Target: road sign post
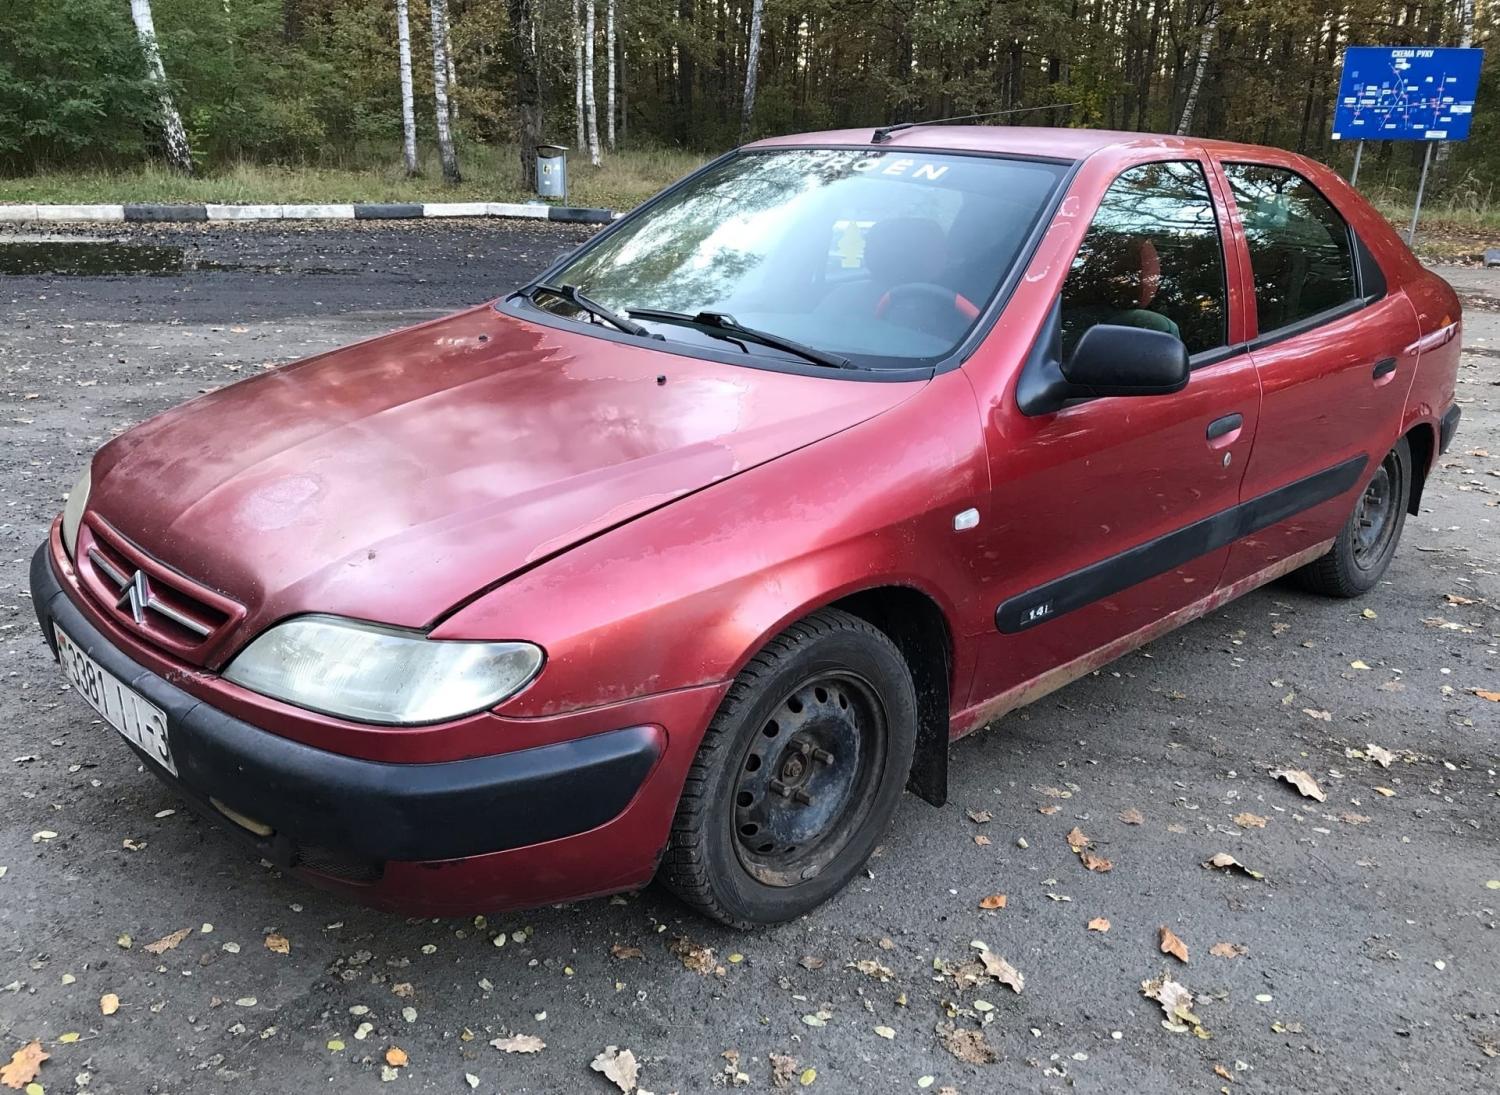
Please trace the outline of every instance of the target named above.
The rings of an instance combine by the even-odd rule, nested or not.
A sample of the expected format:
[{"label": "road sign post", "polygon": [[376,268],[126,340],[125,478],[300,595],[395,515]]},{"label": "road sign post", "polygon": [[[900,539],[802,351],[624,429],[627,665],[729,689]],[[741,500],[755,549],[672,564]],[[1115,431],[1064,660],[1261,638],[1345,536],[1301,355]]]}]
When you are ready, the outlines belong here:
[{"label": "road sign post", "polygon": [[1357,141],[1351,185],[1357,181],[1364,140],[1422,141],[1427,145],[1407,242],[1413,242],[1430,165],[1432,144],[1439,141],[1462,141],[1468,138],[1483,55],[1483,49],[1435,47],[1349,47],[1344,52],[1343,70],[1332,130],[1332,139]]}]

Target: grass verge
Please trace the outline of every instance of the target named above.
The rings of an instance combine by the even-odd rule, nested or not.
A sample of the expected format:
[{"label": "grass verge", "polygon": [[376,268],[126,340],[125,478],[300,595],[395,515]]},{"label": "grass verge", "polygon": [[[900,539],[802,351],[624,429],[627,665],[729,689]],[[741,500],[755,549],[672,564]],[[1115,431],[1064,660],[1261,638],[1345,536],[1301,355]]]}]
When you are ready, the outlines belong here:
[{"label": "grass verge", "polygon": [[[130,167],[47,170],[22,177],[0,178],[0,203],[286,203],[490,201],[526,201],[535,195],[519,184],[518,156],[514,146],[468,145],[459,150],[464,182],[452,187],[443,184],[435,152],[424,156],[419,177],[405,177],[398,150],[360,151],[314,163],[268,164],[244,160],[204,169],[195,177],[185,177],[154,163]],[[652,150],[622,150],[606,157],[600,168],[591,167],[585,155],[569,155],[570,205],[626,210],[702,164],[706,157],[678,150]]]}]

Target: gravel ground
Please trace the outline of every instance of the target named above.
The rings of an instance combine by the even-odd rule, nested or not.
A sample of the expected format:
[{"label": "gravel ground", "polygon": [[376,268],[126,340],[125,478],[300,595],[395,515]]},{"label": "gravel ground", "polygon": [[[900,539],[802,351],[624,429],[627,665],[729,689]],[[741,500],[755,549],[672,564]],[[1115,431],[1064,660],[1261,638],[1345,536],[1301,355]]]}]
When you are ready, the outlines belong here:
[{"label": "gravel ground", "polygon": [[[645,1090],[772,1089],[774,1055],[813,1091],[1473,1091],[1500,1088],[1500,777],[1500,708],[1472,690],[1500,690],[1500,272],[1446,268],[1469,308],[1461,391],[1465,420],[1382,587],[1360,602],[1316,600],[1281,583],[1251,595],[954,747],[951,806],[938,811],[908,796],[866,879],[810,917],[770,932],[738,936],[694,918],[661,891],[474,921],[404,920],[346,904],[267,868],[185,809],[63,685],[31,618],[25,564],[87,454],[114,433],[161,409],[261,368],[496,295],[583,236],[578,228],[430,222],[409,225],[88,230],[51,237],[165,248],[69,261],[153,262],[166,273],[67,277],[35,272],[34,254],[0,243],[0,275],[2,561],[0,565],[0,727],[0,1063],[35,1037],[50,1055],[38,1076],[49,1093],[345,1090],[529,1092],[614,1090],[589,1064],[608,1045],[633,1051]],[[1191,989],[1204,1037],[1166,1029],[1140,984],[1165,972]],[[1020,994],[989,978],[963,988],[942,972],[972,961],[979,940],[1025,974]],[[1328,792],[1321,805],[1268,776],[1279,765],[1310,770]],[[1065,837],[1077,825],[1115,865],[1107,874],[1085,871]],[[489,1042],[516,1033],[543,1039],[541,1052],[508,1055]],[[1201,866],[1220,851],[1239,858],[1263,879]],[[1158,949],[1163,924],[1187,943],[1187,966]],[[185,929],[187,936],[158,955],[145,945]],[[1396,754],[1388,769],[1368,758],[1370,742]]]}]

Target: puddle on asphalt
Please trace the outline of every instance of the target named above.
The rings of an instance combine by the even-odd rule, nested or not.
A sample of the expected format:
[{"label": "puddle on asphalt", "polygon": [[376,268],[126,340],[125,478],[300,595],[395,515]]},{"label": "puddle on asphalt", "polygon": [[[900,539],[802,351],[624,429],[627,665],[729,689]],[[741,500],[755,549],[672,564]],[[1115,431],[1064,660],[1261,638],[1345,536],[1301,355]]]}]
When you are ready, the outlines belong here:
[{"label": "puddle on asphalt", "polygon": [[109,276],[162,276],[205,271],[240,271],[258,273],[334,274],[349,272],[325,267],[223,263],[189,257],[186,248],[166,245],[52,239],[9,241],[0,239],[0,275],[29,276],[45,275],[90,277]]},{"label": "puddle on asphalt", "polygon": [[37,241],[0,243],[0,275],[57,275],[92,276],[173,274],[182,272],[186,265],[183,248],[178,247],[110,242]]}]

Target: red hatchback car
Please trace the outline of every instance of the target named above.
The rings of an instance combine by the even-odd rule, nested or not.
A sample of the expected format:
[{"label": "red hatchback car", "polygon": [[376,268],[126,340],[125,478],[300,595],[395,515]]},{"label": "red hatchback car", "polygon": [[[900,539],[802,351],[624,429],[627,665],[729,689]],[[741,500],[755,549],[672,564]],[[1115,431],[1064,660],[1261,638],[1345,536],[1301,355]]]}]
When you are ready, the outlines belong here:
[{"label": "red hatchback car", "polygon": [[905,787],[942,804],[949,742],[1282,574],[1339,598],[1373,588],[1458,421],[1459,301],[1354,191],[1322,165],[1273,149],[1148,135],[1048,129],[906,126],[759,141],[713,162],[605,230],[518,293],[450,317],[315,357],[201,397],[129,431],[99,450],[33,562],[31,586],[42,627],[72,685],[181,793],[275,861],[379,906],[449,915],[566,900],[640,887],[656,876],[702,913],[740,927],[794,918],[840,890],[872,853]]}]

